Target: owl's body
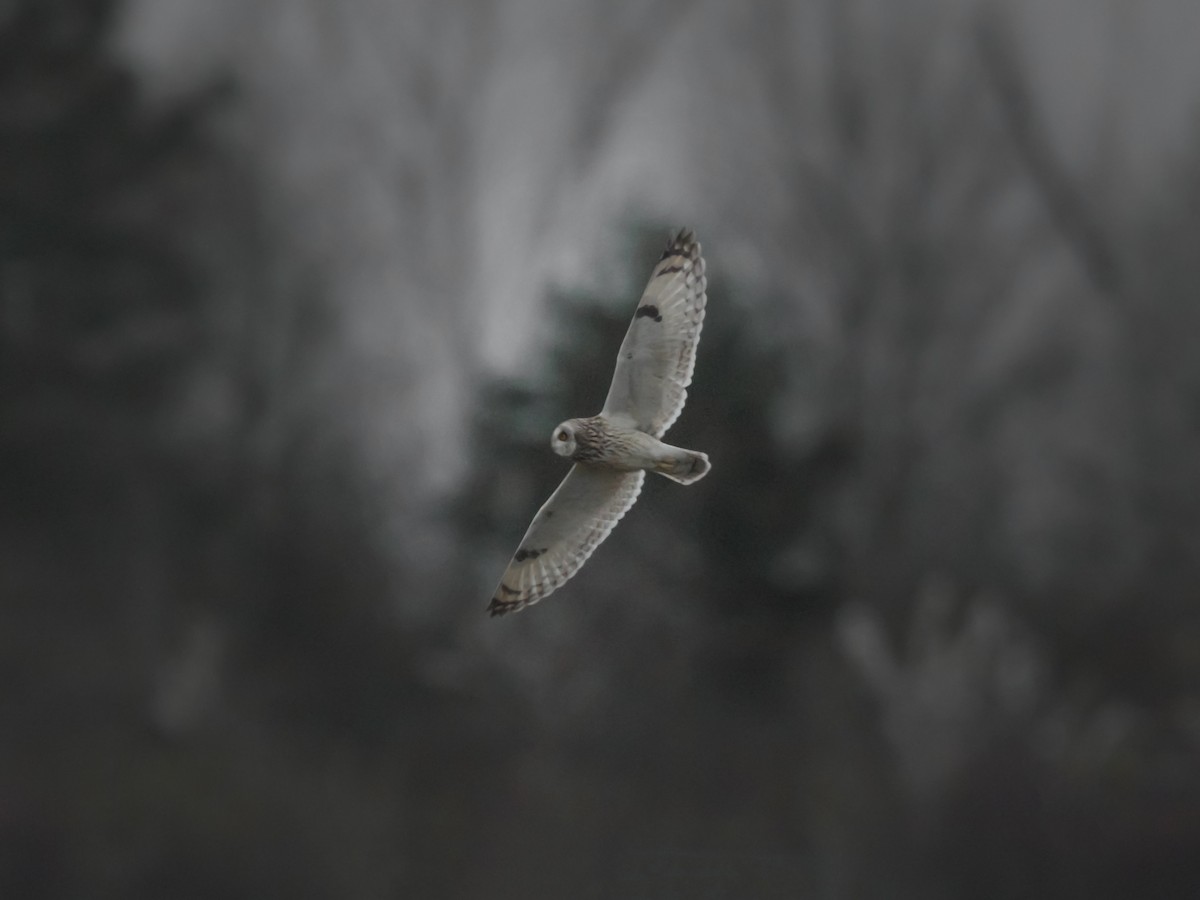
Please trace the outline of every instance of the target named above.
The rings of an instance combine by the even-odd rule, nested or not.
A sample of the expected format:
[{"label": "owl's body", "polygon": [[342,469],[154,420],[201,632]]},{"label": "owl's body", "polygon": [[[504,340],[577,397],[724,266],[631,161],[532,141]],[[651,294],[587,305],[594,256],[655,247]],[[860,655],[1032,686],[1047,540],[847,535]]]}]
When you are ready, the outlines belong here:
[{"label": "owl's body", "polygon": [[538,512],[502,578],[488,608],[493,616],[515,611],[543,599],[571,578],[637,499],[647,470],[686,485],[702,479],[711,467],[705,454],[668,445],[659,439],[681,413],[691,379],[706,302],[705,264],[693,232],[684,230],[669,245],[655,267],[618,354],[612,385],[600,415],[566,420],[556,428],[551,442],[552,450],[576,463],[559,487]]},{"label": "owl's body", "polygon": [[588,418],[567,420],[559,426],[552,441],[552,450],[579,463],[622,472],[642,470],[656,472],[683,484],[689,484],[700,479],[708,472],[710,465],[705,454],[672,446],[649,434],[612,421],[602,414]]}]

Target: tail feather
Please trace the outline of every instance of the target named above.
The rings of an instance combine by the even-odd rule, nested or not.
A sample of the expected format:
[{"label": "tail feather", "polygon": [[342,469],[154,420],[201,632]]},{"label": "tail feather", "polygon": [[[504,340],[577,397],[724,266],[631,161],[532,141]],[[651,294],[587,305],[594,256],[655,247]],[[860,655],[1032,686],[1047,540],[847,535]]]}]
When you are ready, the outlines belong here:
[{"label": "tail feather", "polygon": [[700,452],[680,449],[676,457],[664,462],[656,471],[666,477],[681,484],[688,485],[700,480],[708,473],[711,467],[707,454]]}]

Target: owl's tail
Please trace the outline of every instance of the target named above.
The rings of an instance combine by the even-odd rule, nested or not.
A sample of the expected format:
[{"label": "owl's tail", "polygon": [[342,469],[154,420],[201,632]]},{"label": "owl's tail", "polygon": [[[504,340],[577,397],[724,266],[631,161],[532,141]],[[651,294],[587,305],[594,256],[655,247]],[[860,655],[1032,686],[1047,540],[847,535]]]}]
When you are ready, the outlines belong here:
[{"label": "owl's tail", "polygon": [[670,447],[671,452],[670,456],[660,462],[655,470],[666,477],[681,484],[688,485],[700,480],[708,473],[711,467],[708,457],[705,453]]}]

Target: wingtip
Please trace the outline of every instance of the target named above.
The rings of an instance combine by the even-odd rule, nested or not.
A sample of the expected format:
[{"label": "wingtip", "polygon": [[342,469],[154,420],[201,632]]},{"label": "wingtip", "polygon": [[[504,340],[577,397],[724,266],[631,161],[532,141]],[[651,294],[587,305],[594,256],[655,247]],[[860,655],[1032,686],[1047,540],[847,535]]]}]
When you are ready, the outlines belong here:
[{"label": "wingtip", "polygon": [[502,602],[498,597],[493,597],[487,607],[487,611],[490,617],[495,617],[504,615],[522,608],[523,604],[516,604],[509,602]]},{"label": "wingtip", "polygon": [[700,246],[693,229],[684,227],[680,229],[677,233],[669,242],[661,258],[665,259],[672,256],[682,256],[694,259],[700,256]]}]

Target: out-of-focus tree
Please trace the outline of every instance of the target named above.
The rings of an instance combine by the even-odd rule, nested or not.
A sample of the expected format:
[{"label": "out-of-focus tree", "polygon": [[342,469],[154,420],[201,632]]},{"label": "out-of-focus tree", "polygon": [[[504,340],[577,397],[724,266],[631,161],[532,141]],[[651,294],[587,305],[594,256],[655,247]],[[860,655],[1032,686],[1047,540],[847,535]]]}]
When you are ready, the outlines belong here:
[{"label": "out-of-focus tree", "polygon": [[[380,3],[329,4],[264,0],[229,11],[230,27],[241,35],[230,63],[242,91],[223,132],[254,179],[255,214],[271,240],[269,263],[256,265],[259,296],[247,296],[235,309],[248,371],[285,402],[272,405],[274,428],[259,423],[263,448],[278,447],[289,411],[316,404],[334,442],[356,457],[353,466],[376,480],[374,491],[387,511],[407,528],[417,521],[433,485],[454,469],[454,415],[475,365],[477,228],[483,97],[494,66],[495,4]],[[313,358],[302,335],[298,354],[295,330],[308,328],[320,335],[323,352]],[[304,297],[316,294],[320,319],[306,322]],[[435,477],[404,479],[394,474],[415,467]],[[297,355],[307,363],[302,373],[287,364]],[[250,243],[247,249],[262,256],[263,246]],[[401,564],[420,563],[416,552]]]},{"label": "out-of-focus tree", "polygon": [[[311,280],[304,291],[278,279],[280,248],[261,217],[259,173],[237,161],[219,127],[223,84],[154,105],[109,47],[121,4],[104,0],[7,3],[0,17],[0,659],[6,674],[0,695],[3,710],[0,892],[13,896],[254,896],[280,889],[299,897],[383,895],[396,882],[395,809],[373,801],[403,783],[396,762],[369,763],[382,742],[392,746],[413,705],[432,702],[385,622],[396,572],[374,540],[378,511],[363,504],[365,484],[314,376],[337,330],[346,326]],[[328,763],[329,747],[354,746],[362,765],[342,769]]]},{"label": "out-of-focus tree", "polygon": [[[824,6],[830,57],[795,62],[796,9],[783,3],[764,25],[778,48],[766,85],[780,111],[781,141],[796,147],[795,220],[777,233],[803,249],[797,282],[825,294],[838,328],[828,347],[826,391],[807,391],[827,412],[805,417],[851,435],[837,532],[851,591],[886,622],[880,644],[896,644],[920,618],[931,581],[999,591],[987,612],[1026,637],[1000,646],[1034,646],[1047,674],[1017,711],[1005,712],[983,694],[963,696],[949,731],[910,722],[896,748],[902,759],[912,747],[938,774],[930,841],[948,856],[1006,841],[1024,861],[1008,882],[995,882],[998,865],[985,853],[968,852],[944,874],[972,893],[988,882],[996,896],[1023,896],[1076,884],[1103,885],[1143,865],[1144,846],[1110,866],[1091,869],[1080,861],[1109,843],[1093,831],[1062,835],[1067,854],[1058,869],[1048,864],[1043,844],[1021,841],[1018,820],[1056,831],[1091,804],[1120,806],[1161,836],[1162,862],[1179,882],[1191,869],[1180,849],[1196,834],[1193,820],[1166,827],[1176,806],[1158,800],[1154,772],[1170,768],[1189,742],[1181,732],[1197,674],[1189,650],[1198,624],[1184,587],[1200,560],[1182,549],[1195,526],[1195,512],[1177,488],[1195,481],[1197,436],[1177,412],[1189,406],[1188,366],[1174,336],[1191,316],[1170,298],[1171,240],[1130,238],[1130,224],[1107,206],[1095,205],[1087,178],[1068,169],[1048,138],[1009,34],[992,18],[930,31],[928,19],[902,12],[858,18],[855,3]],[[965,621],[956,651],[943,654],[935,645],[909,646],[878,696],[886,722],[938,703],[937,693],[972,681],[975,606],[953,593],[951,618]],[[1115,787],[1105,769],[1125,754],[1137,759],[1137,775]],[[975,834],[963,830],[967,797],[990,804]],[[1089,729],[1116,719],[1129,729],[1109,748]],[[988,798],[981,779],[1008,778],[1013,795]],[[1061,806],[1038,810],[1038,796],[1062,790]],[[793,300],[775,308],[776,322],[806,306]],[[1107,761],[1084,775],[1078,757],[1091,754]],[[1051,731],[1064,742],[1051,754],[1043,742]],[[1195,778],[1181,778],[1177,788],[1192,796]],[[966,724],[988,719],[986,738]]]},{"label": "out-of-focus tree", "polygon": [[[213,337],[200,311],[201,293],[181,238],[190,186],[186,171],[208,152],[200,124],[214,96],[210,91],[185,98],[172,109],[152,113],[142,108],[132,76],[108,58],[104,44],[116,3],[79,0],[72,2],[13,4],[0,25],[0,227],[0,439],[5,545],[12,553],[4,572],[18,583],[3,593],[15,599],[8,613],[29,616],[49,633],[57,620],[63,649],[77,642],[78,665],[95,666],[93,688],[103,696],[152,668],[164,581],[162,553],[172,537],[160,516],[162,503],[189,503],[185,496],[167,496],[188,454],[173,441],[173,425],[193,411],[186,390]],[[42,674],[74,682],[77,673],[51,657]],[[112,669],[107,653],[120,645],[126,664]],[[47,595],[20,580],[36,572]],[[77,560],[70,567],[52,563],[55,558]]]},{"label": "out-of-focus tree", "polygon": [[[1030,195],[1011,156],[1004,152],[998,119],[987,103],[981,79],[952,25],[885,11],[877,20],[856,17],[854,4],[825,4],[823,17],[803,23],[829,35],[830,54],[817,65],[790,52],[799,30],[794,7],[780,3],[776,16],[763,24],[768,48],[764,87],[778,110],[779,142],[793,148],[793,220],[780,227],[776,239],[789,242],[793,283],[807,285],[834,323],[829,340],[809,342],[817,361],[797,371],[811,379],[798,397],[824,410],[810,419],[851,437],[857,470],[846,482],[841,514],[842,541],[854,572],[854,589],[903,604],[931,567],[989,579],[1003,577],[1011,562],[979,551],[1002,544],[1004,477],[991,449],[1008,410],[995,402],[1015,386],[1039,349],[1019,310],[1021,285],[1042,262],[1036,248],[1038,224],[1030,215]],[[795,310],[807,308],[786,288],[771,313],[778,321],[796,321]]]}]

